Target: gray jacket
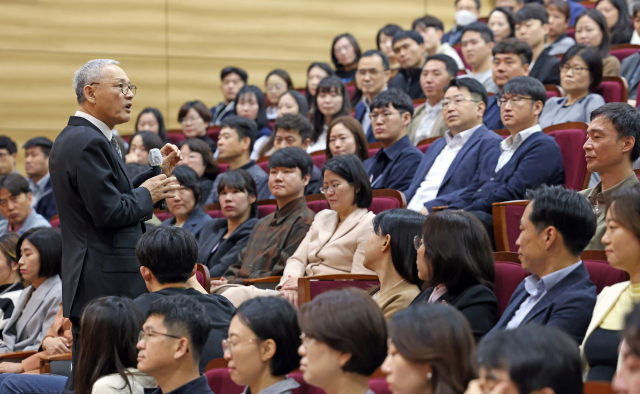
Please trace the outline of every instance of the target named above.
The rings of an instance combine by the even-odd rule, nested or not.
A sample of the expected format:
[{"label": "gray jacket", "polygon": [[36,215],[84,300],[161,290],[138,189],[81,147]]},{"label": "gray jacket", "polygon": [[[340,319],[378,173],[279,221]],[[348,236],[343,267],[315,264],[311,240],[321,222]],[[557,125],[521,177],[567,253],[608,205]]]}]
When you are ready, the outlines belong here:
[{"label": "gray jacket", "polygon": [[[32,228],[41,227],[51,227],[51,223],[42,216],[35,211],[35,209],[32,209],[30,214],[27,217],[19,229],[18,228],[17,234],[21,235],[28,230]],[[2,219],[0,222],[0,236],[1,236],[10,232],[9,227],[9,223],[8,219]]]},{"label": "gray jacket", "polygon": [[[257,185],[261,179],[267,176],[266,172],[258,165],[252,160],[252,161],[241,167],[241,169],[245,169],[253,178]],[[206,198],[204,202],[203,206],[216,203],[219,203],[219,195],[217,189],[219,183],[224,173],[219,173],[213,183],[211,191],[208,197],[203,195],[203,199]]]}]

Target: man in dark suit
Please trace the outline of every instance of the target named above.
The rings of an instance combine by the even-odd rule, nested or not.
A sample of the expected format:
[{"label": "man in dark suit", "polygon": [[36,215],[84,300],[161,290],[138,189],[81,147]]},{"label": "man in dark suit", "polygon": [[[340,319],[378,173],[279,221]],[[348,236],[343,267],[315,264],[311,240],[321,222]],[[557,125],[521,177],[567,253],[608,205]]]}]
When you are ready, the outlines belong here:
[{"label": "man in dark suit", "polygon": [[575,192],[559,187],[543,186],[526,194],[530,201],[521,219],[521,232],[516,242],[521,263],[524,270],[532,274],[519,285],[512,296],[504,313],[494,329],[512,329],[530,323],[536,323],[557,328],[572,336],[579,345],[582,341],[591,319],[592,312],[597,298],[596,287],[589,279],[589,274],[580,257],[596,230],[596,220],[590,205],[584,198]]},{"label": "man in dark suit", "polygon": [[533,58],[528,75],[539,80],[544,84],[560,85],[559,64],[559,59],[549,54],[551,47],[545,47],[545,41],[549,28],[548,22],[549,16],[548,12],[542,5],[533,3],[534,4],[527,4],[515,14],[516,24],[516,37],[521,40],[526,42],[531,46],[533,53]]},{"label": "man in dark suit", "polygon": [[393,40],[393,48],[401,67],[396,76],[387,84],[391,88],[395,88],[401,90],[409,95],[412,100],[425,97],[420,84],[420,76],[422,72],[422,68],[426,60],[425,55],[426,51],[423,38],[418,32],[412,30],[410,31],[400,31],[395,34]]},{"label": "man in dark suit", "polygon": [[640,51],[624,59],[621,64],[620,76],[624,77],[628,81],[629,87],[629,99],[633,100],[637,100],[637,93],[638,87],[640,83]]},{"label": "man in dark suit", "polygon": [[[449,205],[464,189],[474,177],[483,156],[499,150],[499,145],[503,138],[486,128],[482,123],[488,97],[487,91],[479,81],[469,78],[453,78],[446,89],[443,101],[444,122],[448,128],[446,135],[433,142],[423,157],[409,188],[404,193],[409,203],[407,207],[427,215],[434,206]],[[495,167],[495,162],[485,161],[484,165]]]},{"label": "man in dark suit", "polygon": [[362,100],[355,106],[356,118],[361,124],[367,138],[367,143],[372,143],[377,142],[372,130],[370,116],[369,118],[370,111],[369,107],[374,97],[382,91],[386,90],[390,77],[389,61],[387,56],[379,50],[367,50],[361,57],[358,63],[358,68],[356,74],[356,84],[363,94]]},{"label": "man in dark suit", "polygon": [[[176,146],[168,145],[162,148],[163,161],[162,174],[154,177],[151,169],[130,180],[126,174],[120,150],[111,132],[115,126],[129,121],[132,102],[136,89],[115,60],[91,60],[76,72],[73,83],[80,108],[55,140],[50,157],[50,172],[54,195],[60,218],[63,243],[62,283],[64,316],[69,317],[73,324],[73,351],[74,363],[78,353],[80,318],[84,308],[90,301],[98,297],[116,295],[134,298],[146,291],[134,252],[137,242],[145,229],[144,221],[151,217],[154,203],[166,198],[174,197],[173,191],[179,188],[174,179],[168,177],[182,157]],[[71,389],[73,381],[70,377],[67,388]]]},{"label": "man in dark suit", "polygon": [[45,219],[50,220],[57,212],[50,179],[49,168],[49,157],[53,142],[45,137],[35,137],[26,142],[23,146],[25,150],[25,171],[29,180],[29,186],[32,196],[32,206],[38,214],[42,215]]}]

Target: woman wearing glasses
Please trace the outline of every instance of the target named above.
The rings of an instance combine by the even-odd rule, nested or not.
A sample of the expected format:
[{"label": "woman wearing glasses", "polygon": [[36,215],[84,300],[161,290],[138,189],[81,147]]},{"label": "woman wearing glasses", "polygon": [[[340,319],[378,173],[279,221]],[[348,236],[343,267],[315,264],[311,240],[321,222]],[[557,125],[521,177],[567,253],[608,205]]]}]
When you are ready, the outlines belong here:
[{"label": "woman wearing glasses", "polygon": [[590,115],[593,110],[605,104],[604,99],[599,94],[589,93],[596,89],[602,80],[603,76],[603,65],[601,56],[596,49],[582,44],[575,44],[563,56],[559,65],[560,69],[561,86],[566,93],[566,97],[554,97],[547,100],[540,116],[539,123],[542,128],[567,122],[581,122],[590,123]]},{"label": "woman wearing glasses", "polygon": [[361,161],[355,155],[342,155],[329,160],[323,167],[323,186],[320,190],[325,196],[330,208],[317,213],[310,229],[294,254],[288,259],[280,282],[277,288],[283,296],[293,304],[297,306],[298,284],[298,277],[331,274],[375,274],[363,266],[367,241],[373,230],[373,219],[375,215],[367,210],[372,201],[372,191],[367,173]]},{"label": "woman wearing glasses", "polygon": [[296,312],[293,307],[280,297],[259,297],[244,302],[238,309],[230,324],[228,332],[229,337],[222,342],[224,357],[227,361],[231,379],[238,385],[246,386],[243,394],[291,394],[292,390],[298,388],[299,384],[294,379],[285,377],[299,366],[300,357],[297,352],[301,344],[300,335]]},{"label": "woman wearing glasses", "polygon": [[417,296],[413,302],[445,303],[456,307],[467,318],[477,343],[497,323],[497,299],[492,290],[495,279],[494,259],[490,239],[482,223],[473,214],[462,211],[446,210],[433,213],[427,217],[422,229],[422,239],[416,239],[418,276],[428,287]]},{"label": "woman wearing glasses", "polygon": [[289,90],[294,90],[291,78],[285,70],[279,69],[275,69],[268,74],[265,80],[265,88],[266,98],[270,106],[266,108],[266,115],[268,120],[275,120],[278,116],[278,111],[277,106],[280,96]]},{"label": "woman wearing glasses", "polygon": [[211,150],[215,153],[218,145],[206,134],[207,128],[212,116],[210,111],[204,103],[198,100],[185,103],[179,110],[178,121],[181,124],[183,133],[186,138],[196,138],[205,142],[210,146]]}]

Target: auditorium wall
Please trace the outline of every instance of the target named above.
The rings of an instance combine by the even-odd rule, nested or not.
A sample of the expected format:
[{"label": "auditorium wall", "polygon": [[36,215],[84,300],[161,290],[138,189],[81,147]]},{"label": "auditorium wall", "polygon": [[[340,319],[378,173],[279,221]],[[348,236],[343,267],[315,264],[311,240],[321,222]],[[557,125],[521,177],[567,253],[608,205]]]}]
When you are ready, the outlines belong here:
[{"label": "auditorium wall", "polygon": [[[304,87],[308,63],[315,61],[330,61],[330,44],[335,35],[348,31],[356,37],[363,50],[375,48],[375,33],[384,24],[392,22],[408,28],[414,18],[429,13],[440,17],[448,29],[453,24],[454,0],[126,0],[0,0],[0,133],[12,137],[20,147],[30,138],[43,135],[53,139],[78,107],[71,85],[74,72],[86,61],[97,58],[111,58],[119,61],[138,91],[132,113],[132,120],[145,106],[154,106],[162,111],[170,128],[180,128],[176,118],[179,107],[187,100],[201,99],[210,107],[220,102],[219,71],[223,66],[233,65],[247,69],[250,83],[263,87],[266,74],[275,67],[288,70],[296,87]],[[133,130],[133,121],[117,127],[122,134],[130,134]],[[494,0],[483,0],[482,15],[487,15]],[[19,148],[19,171],[23,171],[24,152]]]}]

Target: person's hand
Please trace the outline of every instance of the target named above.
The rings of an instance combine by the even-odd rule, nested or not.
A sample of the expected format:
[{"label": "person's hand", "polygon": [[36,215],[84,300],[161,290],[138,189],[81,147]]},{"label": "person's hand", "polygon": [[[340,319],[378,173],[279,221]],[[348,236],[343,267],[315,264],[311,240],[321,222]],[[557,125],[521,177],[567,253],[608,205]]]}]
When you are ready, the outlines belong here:
[{"label": "person's hand", "polygon": [[175,168],[179,162],[183,160],[183,157],[180,150],[178,149],[176,145],[167,143],[163,146],[160,151],[162,155],[163,160],[162,169],[162,173],[167,176],[170,176]]},{"label": "person's hand", "polygon": [[281,289],[280,291],[280,295],[286,299],[290,304],[294,306],[294,308],[298,309],[298,291],[296,290],[289,290]]},{"label": "person's hand", "polygon": [[19,362],[1,362],[0,365],[0,373],[22,373],[25,371],[24,370],[21,363]]},{"label": "person's hand", "polygon": [[426,216],[429,215],[429,212],[427,208],[425,207],[424,207],[418,212]]},{"label": "person's hand", "polygon": [[288,277],[283,284],[282,283],[281,289],[286,290],[298,290],[298,277],[293,277],[289,275]]},{"label": "person's hand", "polygon": [[70,353],[71,352],[70,347],[70,343],[66,338],[62,337],[48,337],[43,340],[42,346],[47,352],[50,355]]},{"label": "person's hand", "polygon": [[176,181],[175,177],[168,178],[163,174],[150,178],[139,187],[143,187],[149,190],[153,203],[155,203],[163,199],[175,197],[174,191],[180,188],[180,186]]},{"label": "person's hand", "polygon": [[222,277],[219,279],[214,279],[210,280],[211,288],[223,285],[228,284],[228,280],[226,278]]},{"label": "person's hand", "polygon": [[125,163],[139,163],[139,159],[137,155],[135,153],[131,152],[125,156]]}]

